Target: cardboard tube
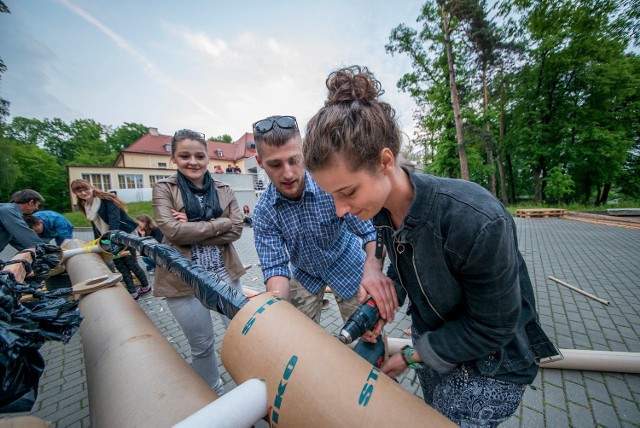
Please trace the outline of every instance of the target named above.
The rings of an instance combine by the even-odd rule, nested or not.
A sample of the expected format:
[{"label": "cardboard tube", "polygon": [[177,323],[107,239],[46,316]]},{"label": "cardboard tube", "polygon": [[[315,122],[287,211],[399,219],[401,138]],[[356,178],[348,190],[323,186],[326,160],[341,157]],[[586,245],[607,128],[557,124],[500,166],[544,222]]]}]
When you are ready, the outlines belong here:
[{"label": "cardboard tube", "polygon": [[[599,371],[626,373],[640,373],[640,353],[586,350],[559,349],[564,358],[563,360],[552,361],[540,364],[540,368]],[[411,339],[388,338],[388,344],[387,353],[389,356],[399,352],[402,347],[406,345],[412,345]]]},{"label": "cardboard tube", "polygon": [[254,297],[238,312],[229,325],[222,344],[221,359],[235,382],[239,384],[251,378],[260,378],[266,381],[271,426],[293,427],[310,426],[340,426],[359,427],[382,426],[421,427],[427,426],[436,427],[454,426],[452,422],[439,413],[360,357],[289,303],[268,293]]},{"label": "cardboard tube", "polygon": [[215,427],[219,428],[226,427],[232,428],[251,427],[258,421],[266,416],[268,412],[267,395],[267,389],[264,381],[256,379],[251,379],[238,386],[215,401],[174,426],[174,428],[202,428]]},{"label": "cardboard tube", "polygon": [[[82,337],[89,396],[91,426],[164,427],[173,425],[215,400],[217,396],[183,359],[153,324],[121,284],[81,296],[79,304],[83,320],[79,329]],[[66,263],[68,273],[73,284],[101,275],[111,274],[99,254],[85,253],[69,258]],[[67,248],[77,248],[87,244],[82,241],[71,240],[64,243]]]},{"label": "cardboard tube", "polygon": [[51,427],[51,423],[34,416],[26,415],[28,416],[24,416],[12,417],[0,419],[0,428],[47,428]]},{"label": "cardboard tube", "polygon": [[565,359],[541,364],[541,368],[579,370],[600,371],[626,373],[640,373],[640,353],[586,350],[560,349],[560,350]]}]

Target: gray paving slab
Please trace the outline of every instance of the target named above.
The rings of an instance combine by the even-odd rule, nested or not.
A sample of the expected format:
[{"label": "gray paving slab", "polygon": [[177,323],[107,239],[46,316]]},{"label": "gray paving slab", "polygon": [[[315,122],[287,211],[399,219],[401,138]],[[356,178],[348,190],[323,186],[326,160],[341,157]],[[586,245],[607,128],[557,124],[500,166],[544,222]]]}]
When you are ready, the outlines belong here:
[{"label": "gray paving slab", "polygon": [[[640,232],[622,228],[558,219],[517,219],[519,245],[529,269],[534,284],[541,321],[546,331],[561,348],[590,349],[606,351],[640,352]],[[531,387],[527,389],[518,411],[502,426],[509,427],[640,427],[640,375],[602,372],[542,369]],[[77,333],[67,345],[54,342],[46,343],[40,350],[47,363],[40,384],[38,398],[30,414],[52,422],[53,427],[90,427],[90,413],[81,337]],[[163,299],[147,296],[139,300],[140,306],[172,345],[189,362],[189,348],[185,338]],[[264,290],[263,280],[253,242],[252,229],[246,227],[236,247],[244,263],[253,265],[242,279],[243,286]],[[331,334],[336,334],[342,325],[333,299],[330,295],[331,306],[323,312],[321,325]],[[385,328],[391,337],[407,338],[403,331],[411,325],[404,307],[397,315],[395,321]],[[547,279],[550,275],[612,302],[606,306]],[[421,390],[411,371],[407,371],[397,380],[410,392],[421,397]],[[216,348],[219,353],[224,333],[218,314],[212,313],[216,328]],[[222,374],[227,392],[234,388],[235,383],[224,369]],[[78,230],[76,234],[78,239],[91,240],[90,231]],[[0,260],[13,256],[10,249],[0,253]]]}]

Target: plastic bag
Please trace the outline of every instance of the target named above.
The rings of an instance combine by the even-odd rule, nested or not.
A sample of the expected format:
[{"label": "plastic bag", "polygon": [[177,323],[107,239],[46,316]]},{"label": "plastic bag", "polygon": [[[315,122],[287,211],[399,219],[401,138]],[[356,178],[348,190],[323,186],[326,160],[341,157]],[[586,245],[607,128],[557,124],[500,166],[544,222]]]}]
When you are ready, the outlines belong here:
[{"label": "plastic bag", "polygon": [[[59,258],[54,248],[36,246],[36,251],[31,254],[36,257],[34,264],[21,261],[28,273],[34,273],[25,284],[18,283],[11,272],[0,272],[0,413],[30,411],[37,397],[39,380],[44,370],[44,360],[38,351],[46,340],[57,340],[66,343],[78,329],[82,319],[76,302],[66,299],[71,293],[71,288],[60,289],[50,292],[43,292],[39,281],[46,276],[49,269],[59,263]],[[32,294],[35,300],[28,302],[20,302],[23,293]],[[0,269],[4,269],[6,263],[0,261]]]}]

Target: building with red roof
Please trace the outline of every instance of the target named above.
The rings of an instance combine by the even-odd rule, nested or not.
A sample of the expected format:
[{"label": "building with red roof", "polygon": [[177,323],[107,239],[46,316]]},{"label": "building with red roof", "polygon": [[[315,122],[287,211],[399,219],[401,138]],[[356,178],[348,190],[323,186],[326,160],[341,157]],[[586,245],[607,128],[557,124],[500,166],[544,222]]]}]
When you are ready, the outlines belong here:
[{"label": "building with red roof", "polygon": [[[149,128],[148,132],[129,146],[121,151],[112,166],[67,165],[68,184],[78,178],[85,179],[100,190],[117,192],[119,196],[136,193],[135,200],[150,200],[151,189],[156,181],[174,174],[177,167],[170,161],[172,136],[160,134],[156,128]],[[218,172],[218,166],[224,172],[228,166],[240,168],[240,174],[221,176],[221,180],[229,183],[236,192],[250,186],[252,191],[263,187],[257,182],[266,182],[266,177],[258,176],[259,172],[255,160],[256,149],[252,133],[246,133],[232,144],[216,141],[206,141],[210,160],[208,169],[212,172]],[[73,209],[75,202],[75,197],[69,187],[70,204]],[[123,197],[128,203],[132,198]]]}]

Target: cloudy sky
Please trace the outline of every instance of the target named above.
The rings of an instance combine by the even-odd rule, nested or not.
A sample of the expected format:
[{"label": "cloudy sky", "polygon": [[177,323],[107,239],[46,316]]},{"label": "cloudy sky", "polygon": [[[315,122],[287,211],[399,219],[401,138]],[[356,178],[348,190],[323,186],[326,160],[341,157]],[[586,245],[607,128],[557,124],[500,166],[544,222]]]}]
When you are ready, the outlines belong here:
[{"label": "cloudy sky", "polygon": [[302,125],[322,106],[326,93],[324,82],[330,72],[342,66],[357,64],[369,66],[387,91],[383,98],[395,107],[405,132],[411,135],[413,127],[412,110],[415,105],[408,95],[397,90],[396,81],[411,68],[407,57],[387,54],[384,48],[392,29],[403,22],[414,27],[423,1],[353,0],[244,1],[88,0],[4,0],[12,13],[0,15],[0,56],[8,68],[0,83],[0,95],[9,101],[11,115],[32,118],[93,119],[106,125],[118,126],[128,121],[158,128],[164,135],[183,127],[205,132],[206,136],[228,134],[235,140],[250,130],[254,121],[273,114],[293,114]]}]

